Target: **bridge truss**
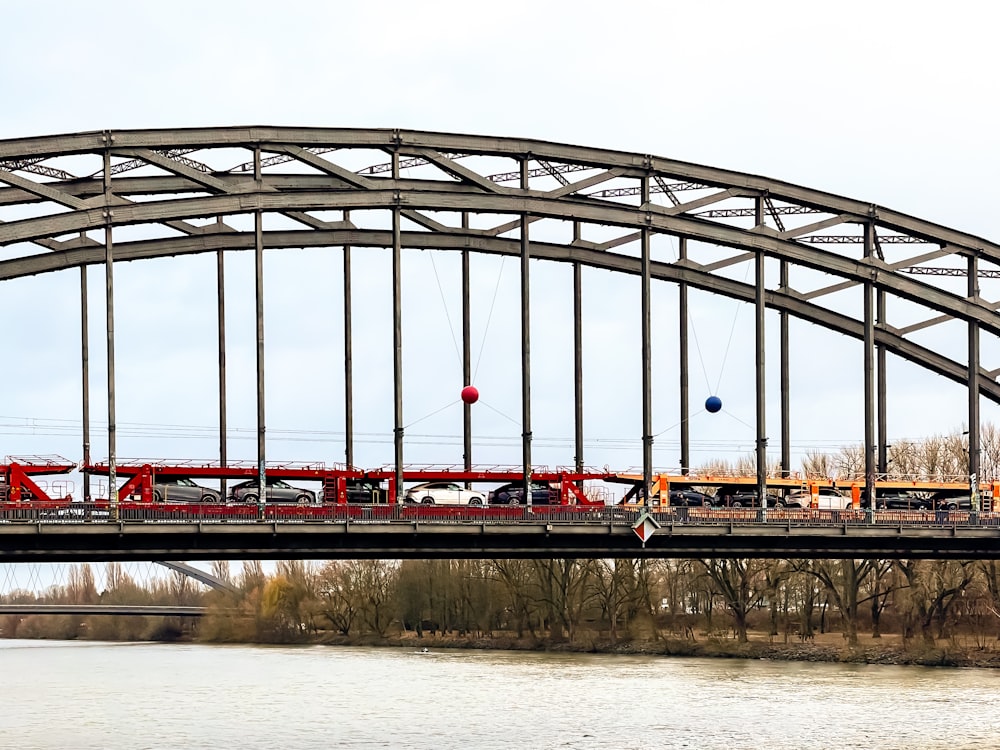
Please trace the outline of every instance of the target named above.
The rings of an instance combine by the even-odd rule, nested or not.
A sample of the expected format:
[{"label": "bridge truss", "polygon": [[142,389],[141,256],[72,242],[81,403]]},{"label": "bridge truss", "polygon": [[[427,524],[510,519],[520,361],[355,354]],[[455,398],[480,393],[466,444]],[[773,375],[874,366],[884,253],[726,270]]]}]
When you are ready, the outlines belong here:
[{"label": "bridge truss", "polygon": [[[864,464],[870,494],[876,474],[886,472],[886,356],[889,352],[968,388],[969,475],[979,476],[981,397],[1000,404],[999,371],[984,368],[980,354],[980,334],[1000,335],[999,303],[982,298],[977,281],[1000,270],[1000,245],[868,203],[767,178],[646,155],[521,139],[397,130],[235,127],[180,130],[103,131],[0,141],[0,281],[78,267],[81,273],[81,316],[87,320],[87,267],[103,266],[107,325],[109,484],[115,487],[114,263],[210,252],[218,257],[220,462],[226,464],[224,253],[247,250],[255,254],[257,349],[257,454],[261,481],[266,470],[264,423],[263,251],[310,247],[343,248],[346,463],[353,465],[351,248],[378,247],[392,251],[392,283],[395,488],[401,488],[404,447],[402,345],[402,249],[448,250],[462,255],[464,376],[470,382],[469,257],[474,252],[520,259],[521,411],[523,479],[531,476],[530,259],[569,263],[574,270],[575,471],[583,472],[582,326],[581,268],[590,266],[640,278],[643,474],[647,488],[653,479],[650,281],[664,280],[678,284],[681,466],[689,467],[688,289],[695,289],[753,304],[755,311],[756,448],[759,496],[765,486],[765,309],[779,312],[782,468],[790,472],[789,317],[798,318],[864,343]],[[966,325],[967,358],[958,361],[917,343],[912,335],[951,320]],[[921,320],[894,327],[887,318],[888,301],[911,302],[927,312]],[[83,388],[83,463],[91,466],[89,385]],[[859,292],[861,304],[845,312],[822,304],[848,288]],[[677,259],[653,258],[652,243],[665,235],[676,239]],[[749,259],[755,265],[753,284],[727,277],[726,270]],[[927,282],[928,275],[961,275],[966,288],[955,291]],[[471,470],[471,415],[467,405],[464,418],[465,471]],[[83,326],[82,382],[88,384],[87,331]],[[777,279],[765,274],[766,260],[778,263]]]}]

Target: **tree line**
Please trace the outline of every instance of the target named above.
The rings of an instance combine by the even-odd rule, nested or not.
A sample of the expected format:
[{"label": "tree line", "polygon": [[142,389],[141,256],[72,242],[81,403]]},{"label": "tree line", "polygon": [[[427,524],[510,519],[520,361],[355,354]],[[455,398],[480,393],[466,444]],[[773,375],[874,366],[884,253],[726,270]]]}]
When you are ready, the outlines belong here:
[{"label": "tree line", "polygon": [[[884,479],[902,481],[954,481],[969,475],[968,432],[956,431],[918,439],[896,438],[886,449],[886,470]],[[802,461],[801,472],[804,477],[864,482],[865,467],[863,443],[841,446],[836,452],[807,451]],[[982,423],[980,434],[980,480],[1000,480],[1000,429],[991,423]],[[711,460],[697,468],[697,474],[749,476],[756,474],[756,456],[750,453],[733,460]],[[781,476],[781,461],[770,455],[768,459],[768,473],[773,476]]]},{"label": "tree line", "polygon": [[208,590],[177,571],[140,586],[115,563],[107,564],[105,590],[97,591],[92,565],[71,566],[67,581],[42,593],[14,592],[1,598],[3,603],[152,604],[207,607],[204,618],[129,616],[1,616],[0,629],[4,637],[88,638],[105,640],[194,638],[211,642],[306,642],[324,637],[359,643],[430,636],[515,642],[532,645],[567,644],[589,649],[657,639],[731,639],[744,644],[752,633],[786,642],[812,639],[816,633],[841,632],[848,646],[858,645],[859,634],[899,634],[903,643],[930,648],[943,639],[955,646],[991,649],[1000,637],[1000,570],[996,561],[687,559],[683,560],[596,559],[592,560],[419,560],[281,561],[270,572],[259,562],[245,562],[235,574],[227,562],[216,562],[212,573],[233,585],[233,591]]}]

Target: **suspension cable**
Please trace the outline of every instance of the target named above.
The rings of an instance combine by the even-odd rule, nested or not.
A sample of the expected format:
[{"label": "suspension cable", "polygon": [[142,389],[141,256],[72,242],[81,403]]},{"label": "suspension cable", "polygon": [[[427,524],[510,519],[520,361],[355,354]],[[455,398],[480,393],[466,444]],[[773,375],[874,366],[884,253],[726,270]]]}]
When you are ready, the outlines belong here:
[{"label": "suspension cable", "polygon": [[434,252],[432,249],[429,254],[433,271],[437,286],[444,310],[456,355],[460,364],[462,360],[450,314],[434,259]]},{"label": "suspension cable", "polygon": [[486,340],[493,314],[498,294],[504,266],[505,256],[501,258],[500,267],[497,273],[497,277],[494,291],[483,335],[479,353],[477,357],[476,365],[473,371],[473,381],[477,380],[476,379],[485,347]]}]

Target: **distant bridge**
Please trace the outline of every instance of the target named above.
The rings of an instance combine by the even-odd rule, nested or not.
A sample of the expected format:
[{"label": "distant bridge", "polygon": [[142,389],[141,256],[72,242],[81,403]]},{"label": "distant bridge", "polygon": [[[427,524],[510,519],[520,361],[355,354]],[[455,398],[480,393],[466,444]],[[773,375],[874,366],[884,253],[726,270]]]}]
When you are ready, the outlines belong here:
[{"label": "distant bridge", "polygon": [[121,615],[201,617],[207,613],[206,607],[164,605],[121,605],[99,604],[0,604],[0,615]]}]

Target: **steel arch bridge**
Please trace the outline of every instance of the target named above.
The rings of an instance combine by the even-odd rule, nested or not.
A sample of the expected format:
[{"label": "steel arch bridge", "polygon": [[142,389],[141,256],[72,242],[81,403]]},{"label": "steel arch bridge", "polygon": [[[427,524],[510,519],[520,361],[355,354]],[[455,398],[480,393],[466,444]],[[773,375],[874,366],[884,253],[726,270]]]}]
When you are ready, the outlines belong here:
[{"label": "steel arch bridge", "polygon": [[[581,270],[585,266],[633,275],[640,278],[643,472],[648,487],[652,473],[651,279],[678,285],[681,440],[681,466],[689,467],[688,289],[702,290],[755,305],[757,481],[763,497],[766,439],[764,396],[765,309],[780,315],[782,469],[790,470],[788,321],[797,318],[863,342],[865,472],[870,493],[876,471],[886,472],[886,355],[887,351],[968,388],[969,475],[979,475],[981,397],[1000,404],[1000,384],[980,360],[980,332],[1000,335],[999,303],[981,298],[977,279],[1000,273],[1000,245],[879,206],[772,179],[647,155],[523,139],[386,129],[231,127],[197,129],[100,131],[0,141],[0,280],[75,268],[81,269],[81,315],[87,317],[86,276],[88,266],[103,265],[106,291],[110,487],[115,485],[114,262],[203,253],[218,254],[220,320],[224,313],[223,256],[228,251],[252,251],[256,257],[258,460],[264,474],[263,250],[310,247],[343,247],[345,346],[345,455],[353,463],[351,248],[375,247],[392,250],[395,487],[403,487],[401,250],[410,248],[452,251],[462,254],[464,373],[469,382],[469,254],[482,253],[520,258],[522,450],[526,483],[531,469],[530,259],[570,263],[574,269],[575,435],[577,469],[583,466]],[[967,326],[967,359],[956,361],[916,342],[911,334],[951,320]],[[886,305],[896,300],[921,306],[924,319],[899,328],[887,322]],[[224,326],[220,325],[220,459],[226,461]],[[846,314],[819,303],[847,288],[860,291],[861,304]],[[677,238],[677,260],[653,259],[650,245],[661,235]],[[923,274],[963,276],[968,282],[960,294],[930,283]],[[753,284],[726,277],[726,269],[750,259],[755,265]],[[89,393],[83,388],[84,461],[89,464]],[[466,405],[464,438],[467,469],[471,458],[471,420]],[[87,326],[83,327],[83,383],[87,383]],[[796,275],[824,281],[796,288],[790,281]],[[768,259],[779,273],[766,274]]]}]

